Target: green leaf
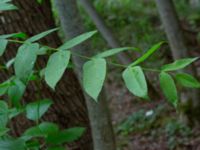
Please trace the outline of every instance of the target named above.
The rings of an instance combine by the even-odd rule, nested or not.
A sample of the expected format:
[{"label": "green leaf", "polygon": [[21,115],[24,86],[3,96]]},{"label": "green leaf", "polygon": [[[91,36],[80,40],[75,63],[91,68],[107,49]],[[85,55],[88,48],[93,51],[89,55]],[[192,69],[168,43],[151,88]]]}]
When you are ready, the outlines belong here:
[{"label": "green leaf", "polygon": [[192,76],[188,74],[184,73],[177,73],[175,77],[178,82],[183,86],[191,88],[200,88],[200,82]]},{"label": "green leaf", "polygon": [[23,81],[26,81],[31,74],[33,70],[34,65],[36,60],[36,54],[35,52],[38,48],[39,50],[39,44],[35,43],[37,44],[24,44],[21,46],[20,47],[16,56],[14,66],[16,76]]},{"label": "green leaf", "polygon": [[44,122],[40,124],[39,127],[41,131],[47,135],[50,135],[58,132],[59,130],[59,129],[58,125],[53,123],[48,122]]},{"label": "green leaf", "polygon": [[12,37],[13,38],[26,39],[28,37],[26,33],[20,32],[18,33],[14,33]]},{"label": "green leaf", "polygon": [[19,139],[0,139],[0,150],[25,150],[25,141],[21,139],[17,138]]},{"label": "green leaf", "polygon": [[177,70],[182,69],[189,65],[198,59],[198,57],[194,58],[186,58],[177,60],[174,62],[173,63],[164,65],[161,69],[163,70],[161,71],[173,71]]},{"label": "green leaf", "polygon": [[54,147],[50,147],[46,150],[66,150],[66,148],[60,146],[56,146]]},{"label": "green leaf", "polygon": [[75,46],[76,46],[85,41],[91,37],[98,32],[96,31],[92,31],[90,32],[84,33],[66,42],[61,46],[57,49],[63,50],[67,50]]},{"label": "green leaf", "polygon": [[37,74],[33,74],[29,77],[28,81],[34,81],[39,80],[39,76],[38,78]]},{"label": "green leaf", "polygon": [[0,4],[3,3],[7,3],[13,1],[11,0],[1,0],[0,3]]},{"label": "green leaf", "polygon": [[37,0],[38,3],[41,4],[43,3],[43,0]]},{"label": "green leaf", "polygon": [[39,55],[45,55],[49,49],[49,47],[46,47],[44,46],[42,47],[36,51],[36,54]]},{"label": "green leaf", "polygon": [[34,138],[37,137],[44,137],[47,135],[41,131],[39,127],[40,126],[36,126],[34,127],[28,128],[23,135],[22,138],[27,141],[28,140],[29,140],[34,137]]},{"label": "green leaf", "polygon": [[42,100],[31,103],[27,105],[26,106],[26,115],[28,119],[35,121],[39,120],[49,108],[52,104],[52,101],[48,99],[44,99],[46,100]]},{"label": "green leaf", "polygon": [[9,119],[11,119],[24,112],[24,109],[22,108],[12,108],[10,109],[9,110]]},{"label": "green leaf", "polygon": [[7,81],[6,81],[0,84],[0,96],[4,96],[2,95],[6,94],[6,92],[7,92],[9,87],[12,85],[9,80]]},{"label": "green leaf", "polygon": [[0,39],[0,56],[2,56],[6,49],[8,42],[6,39]]},{"label": "green leaf", "polygon": [[16,6],[10,3],[9,2],[11,1],[7,1],[1,0],[0,5],[0,11],[14,10],[18,9],[17,8]]},{"label": "green leaf", "polygon": [[106,75],[106,60],[101,58],[95,58],[85,63],[83,67],[83,86],[87,94],[92,97],[96,102],[99,94],[102,89]]},{"label": "green leaf", "polygon": [[151,47],[147,52],[143,54],[144,55],[140,57],[129,66],[135,66],[143,62],[149,57],[156,51],[162,46],[160,45],[162,45],[166,42],[160,42],[156,44]]},{"label": "green leaf", "polygon": [[105,51],[101,53],[96,55],[96,56],[93,57],[97,58],[103,58],[111,56],[124,51],[128,50],[141,51],[140,49],[132,47],[125,47],[121,48],[116,48],[108,50]]},{"label": "green leaf", "polygon": [[59,127],[56,124],[48,122],[44,122],[38,125],[39,126],[32,127],[26,130],[24,134],[23,133],[24,138],[29,139],[31,139],[33,137],[47,137],[49,135],[55,134],[59,131]]},{"label": "green leaf", "polygon": [[5,135],[9,130],[9,128],[4,127],[2,128],[1,126],[0,131],[0,137]]},{"label": "green leaf", "polygon": [[0,39],[14,38],[16,38],[25,39],[27,36],[25,33],[21,32],[17,33],[14,33],[10,34],[0,35]]},{"label": "green leaf", "polygon": [[44,68],[40,70],[39,73],[39,77],[42,78],[45,76],[45,72],[46,68]]},{"label": "green leaf", "polygon": [[11,0],[1,0],[0,3],[0,4],[3,3],[7,3],[13,1]]},{"label": "green leaf", "polygon": [[2,101],[0,101],[0,128],[5,128],[8,122],[8,106],[6,102]]},{"label": "green leaf", "polygon": [[74,127],[74,128],[67,129],[59,132],[56,134],[50,136],[46,139],[47,141],[47,143],[56,144],[56,145],[58,144],[62,144],[68,142],[72,142],[79,139],[83,134],[85,132],[85,128],[78,127]]},{"label": "green leaf", "polygon": [[5,65],[8,70],[14,63],[15,61],[15,58],[13,58],[9,60]]},{"label": "green leaf", "polygon": [[53,28],[55,29],[51,29],[44,32],[38,34],[26,40],[25,42],[34,42],[39,40],[52,33],[58,30],[60,28]]},{"label": "green leaf", "polygon": [[55,89],[55,87],[58,82],[61,78],[65,71],[68,65],[70,58],[70,51],[59,51],[51,55],[48,61],[47,66],[45,70],[45,80],[49,86],[53,89]]},{"label": "green leaf", "polygon": [[35,139],[27,141],[25,139],[26,143],[26,150],[40,150],[41,145],[39,140],[38,139]]},{"label": "green leaf", "polygon": [[12,81],[13,83],[13,85],[8,88],[8,96],[14,106],[19,107],[20,107],[20,101],[22,98],[25,91],[26,86],[25,86],[23,82],[16,78]]},{"label": "green leaf", "polygon": [[175,107],[177,107],[178,99],[177,90],[173,79],[169,74],[165,72],[161,72],[159,76],[160,84],[162,90],[165,96],[170,103]]},{"label": "green leaf", "polygon": [[145,76],[142,69],[140,68],[142,67],[136,66],[134,67],[129,67],[124,71],[122,75],[125,82],[126,86],[129,90],[132,93],[137,96],[141,98],[148,99],[148,90],[146,81]]}]

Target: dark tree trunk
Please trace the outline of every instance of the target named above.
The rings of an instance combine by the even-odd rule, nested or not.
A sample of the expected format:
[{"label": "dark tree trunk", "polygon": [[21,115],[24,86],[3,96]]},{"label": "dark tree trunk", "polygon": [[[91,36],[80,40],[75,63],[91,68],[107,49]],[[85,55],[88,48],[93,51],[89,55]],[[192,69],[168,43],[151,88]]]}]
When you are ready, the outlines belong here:
[{"label": "dark tree trunk", "polygon": [[[61,128],[66,128],[70,127],[79,126],[86,127],[87,131],[80,141],[78,141],[74,144],[70,145],[70,149],[77,150],[88,150],[92,149],[92,140],[90,132],[89,122],[88,115],[85,103],[85,99],[78,81],[74,74],[72,70],[67,70],[62,79],[58,85],[55,92],[48,88],[45,83],[42,83],[40,87],[38,87],[32,83],[28,86],[27,91],[24,97],[24,103],[33,101],[37,99],[36,93],[40,92],[39,93],[41,98],[49,98],[53,100],[54,104],[42,119],[54,122],[60,125]],[[18,6],[19,10],[0,13],[0,34],[4,34],[20,32],[24,32],[31,36],[55,27],[54,21],[51,10],[50,0],[45,0],[43,4],[39,5],[35,0],[14,0],[14,5]],[[25,117],[21,116],[12,121],[11,128],[12,126],[12,135],[18,136],[26,130],[29,127],[34,123],[29,121]],[[57,47],[62,44],[56,32],[52,34],[41,41],[41,43],[53,47]],[[18,45],[11,44],[7,50],[1,62],[4,63],[15,56]],[[47,61],[47,57],[40,57],[38,61],[37,66],[42,69],[45,65]],[[10,73],[0,73],[0,81],[3,81],[8,78]]]},{"label": "dark tree trunk", "polygon": [[[98,99],[98,102],[96,102],[89,97],[85,94],[87,106],[89,114],[90,122],[92,131],[94,146],[94,150],[116,150],[115,143],[115,139],[114,135],[110,116],[106,97],[105,90],[102,90],[102,91]],[[58,13],[60,18],[61,24],[66,37],[71,38],[72,38],[79,35],[84,32],[85,32],[83,23],[78,9],[77,6],[76,0],[55,0],[56,8],[58,9]],[[86,56],[90,56],[94,54],[95,52],[96,51],[91,49],[89,43],[85,43],[75,47],[73,50],[82,55]],[[76,67],[76,72],[78,75],[80,81],[82,78],[82,67],[86,60],[79,57],[73,56],[73,60]]]},{"label": "dark tree trunk", "polygon": [[[179,19],[172,0],[156,0],[156,2],[160,16],[162,22],[166,33],[174,60],[184,58],[189,56],[187,47],[185,43],[185,38],[182,32],[183,32],[180,25]],[[181,117],[183,121],[187,123],[192,124],[200,120],[199,113],[200,115],[199,107],[200,109],[199,94],[199,90],[193,90],[189,89],[184,91],[186,93],[181,93],[181,104],[183,108],[187,107],[187,109],[185,110],[181,110],[182,117]],[[191,66],[184,70],[185,71],[195,76],[196,76],[196,70]]]}]

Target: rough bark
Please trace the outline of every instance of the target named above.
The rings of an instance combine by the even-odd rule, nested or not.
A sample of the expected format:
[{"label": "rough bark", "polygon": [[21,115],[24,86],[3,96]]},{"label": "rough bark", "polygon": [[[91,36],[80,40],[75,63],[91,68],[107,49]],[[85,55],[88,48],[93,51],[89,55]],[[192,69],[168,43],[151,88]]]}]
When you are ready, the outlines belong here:
[{"label": "rough bark", "polygon": [[[32,83],[28,87],[26,92],[24,98],[23,102],[25,103],[33,101],[37,99],[38,92],[41,98],[49,98],[53,100],[54,104],[46,114],[43,118],[43,120],[51,121],[59,124],[61,128],[65,128],[79,126],[86,127],[87,131],[80,141],[79,141],[74,144],[70,145],[70,149],[77,150],[88,150],[92,149],[92,140],[90,132],[89,122],[87,110],[85,103],[85,99],[78,81],[74,74],[72,70],[67,70],[59,84],[56,88],[56,92],[53,91],[44,83],[39,87]],[[51,6],[49,0],[45,0],[43,4],[39,5],[35,0],[13,0],[14,4],[18,6],[19,10],[0,13],[0,34],[6,34],[20,32],[24,32],[31,36],[50,29],[55,28],[54,21],[51,10]],[[15,136],[19,136],[28,128],[34,123],[27,120],[23,115],[13,120],[11,125],[12,129],[12,134]],[[61,43],[59,36],[55,33],[45,38],[41,43],[53,47],[58,47]],[[13,44],[7,49],[6,53],[0,61],[4,63],[15,56],[18,45]],[[41,68],[45,67],[48,57],[40,57],[37,63],[37,67]],[[0,82],[8,78],[10,73],[3,72],[5,73],[0,72]]]},{"label": "rough bark", "polygon": [[175,9],[172,1],[170,0],[156,0],[157,6],[162,22],[164,26],[164,28],[166,32],[167,37],[169,41],[170,46],[172,51],[173,58],[175,59],[179,59],[187,56],[187,48],[185,45],[183,35],[179,23],[178,19],[177,14],[175,11]]},{"label": "rough bark", "polygon": [[[156,0],[157,6],[160,16],[162,22],[167,36],[173,57],[174,60],[189,57],[187,47],[185,44],[184,38],[177,14],[172,0]],[[189,105],[186,107],[190,107],[184,112],[181,113],[183,113],[182,115],[185,121],[186,122],[190,122],[192,118],[195,120],[199,120],[199,110],[198,110],[200,106],[199,97],[199,91],[195,90],[191,90],[189,91],[185,91],[186,94],[183,96],[181,96],[182,105]],[[186,71],[195,76],[196,76],[196,73],[193,67],[189,67],[189,68],[184,71]]]},{"label": "rough bark", "polygon": [[[103,91],[100,96],[99,99],[98,103],[95,102],[89,98],[86,94],[86,99],[92,131],[94,145],[94,149],[97,150],[115,150],[115,143],[112,126],[110,118],[109,109],[108,111],[107,101],[104,90]],[[77,6],[77,4],[75,0],[56,0],[55,2],[60,18],[62,27],[64,31],[66,37],[71,38],[72,38],[84,32],[85,31],[83,25]],[[95,50],[91,50],[88,43],[87,44],[83,44],[73,49],[73,50],[82,55],[89,56],[93,55]],[[83,59],[79,57],[73,56],[73,60],[77,69],[77,73],[79,77],[79,80],[83,79],[82,78],[82,66],[86,60]]]}]

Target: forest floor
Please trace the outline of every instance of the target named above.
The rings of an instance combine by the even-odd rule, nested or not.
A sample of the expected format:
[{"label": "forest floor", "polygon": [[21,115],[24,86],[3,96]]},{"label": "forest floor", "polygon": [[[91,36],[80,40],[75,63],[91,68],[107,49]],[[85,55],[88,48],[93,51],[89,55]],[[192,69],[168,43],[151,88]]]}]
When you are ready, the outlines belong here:
[{"label": "forest floor", "polygon": [[113,124],[115,128],[115,132],[117,136],[117,142],[118,150],[169,150],[173,149],[180,150],[200,150],[200,129],[193,129],[193,130],[185,125],[180,123],[177,118],[176,110],[171,106],[163,99],[157,100],[146,101],[137,99],[132,95],[128,91],[123,84],[120,77],[113,78],[113,75],[109,75],[107,84],[107,88],[112,90],[109,90],[109,97],[110,107],[112,115]]}]

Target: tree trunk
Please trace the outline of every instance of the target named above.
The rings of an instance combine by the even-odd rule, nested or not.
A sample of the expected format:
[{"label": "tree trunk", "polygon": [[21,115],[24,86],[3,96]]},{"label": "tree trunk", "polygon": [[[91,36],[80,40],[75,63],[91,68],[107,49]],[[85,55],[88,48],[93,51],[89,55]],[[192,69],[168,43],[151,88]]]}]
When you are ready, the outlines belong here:
[{"label": "tree trunk", "polygon": [[[172,0],[156,0],[157,5],[158,9],[161,19],[162,23],[163,23],[166,34],[169,41],[169,43],[174,60],[183,58],[188,57],[189,57],[186,45],[185,44],[184,38],[181,27],[179,23],[178,17]],[[180,105],[187,105],[187,107],[191,106],[192,107],[188,108],[186,112],[182,112],[183,120],[188,123],[190,122],[192,118],[196,121],[200,119],[199,114],[200,103],[199,100],[199,91],[195,90],[189,90],[191,91],[186,91],[186,95],[182,96],[181,97],[182,104]],[[193,67],[189,67],[186,71],[195,76],[196,76],[196,73]]]},{"label": "tree trunk", "polygon": [[[95,102],[85,94],[86,98],[87,106],[89,113],[90,122],[92,130],[93,139],[94,145],[94,149],[97,150],[116,150],[115,146],[115,142],[113,132],[110,115],[108,110],[107,101],[104,90],[103,91],[100,96],[99,99],[98,103]],[[64,31],[66,37],[71,38],[72,38],[84,32],[85,31],[83,25],[77,6],[76,0],[56,0],[55,2],[60,18],[62,27]],[[93,52],[96,50],[90,50],[88,43],[80,45],[73,49],[73,50],[82,55],[86,56],[90,56],[95,53]],[[79,57],[73,56],[73,60],[77,69],[77,73],[79,77],[79,80],[83,79],[82,78],[82,67],[85,61],[81,58]]]},{"label": "tree trunk", "polygon": [[[61,128],[65,128],[79,126],[86,127],[87,131],[83,137],[78,142],[74,143],[69,146],[71,150],[92,150],[92,141],[89,124],[88,113],[86,108],[84,96],[78,81],[74,74],[72,70],[68,69],[65,73],[62,79],[56,88],[56,92],[52,91],[45,83],[41,83],[41,87],[37,87],[36,84],[32,83],[28,87],[24,97],[24,101],[25,103],[33,101],[37,99],[36,93],[40,92],[40,98],[49,98],[55,101],[53,105],[43,118],[43,120],[51,121],[57,123]],[[55,27],[54,20],[52,16],[50,1],[48,0],[44,0],[43,4],[39,5],[35,0],[14,0],[13,3],[18,6],[19,10],[0,13],[0,34],[4,34],[20,32],[24,32],[31,36],[50,29]],[[28,128],[34,123],[29,121],[21,115],[21,116],[13,120],[11,125],[12,129],[12,134],[15,136],[19,136]],[[57,47],[61,45],[61,41],[56,33],[53,33],[40,42],[51,47]],[[4,63],[15,56],[16,50],[19,45],[12,44],[11,43],[2,60],[0,61]],[[43,56],[38,59],[37,66],[42,69],[46,64],[48,58]],[[3,81],[8,78],[10,73],[9,74],[1,72],[0,77],[0,81]]]},{"label": "tree trunk", "polygon": [[[85,11],[89,14],[92,19],[94,23],[97,27],[100,32],[109,45],[109,46],[113,48],[117,48],[120,47],[119,41],[114,37],[111,31],[106,25],[102,18],[101,17],[97,12],[92,4],[90,0],[80,0],[80,2],[84,8]],[[121,63],[125,64],[129,64],[133,61],[124,53],[119,53],[117,56]]]},{"label": "tree trunk", "polygon": [[199,9],[200,7],[200,0],[189,0],[190,4],[191,7],[197,9]]}]

